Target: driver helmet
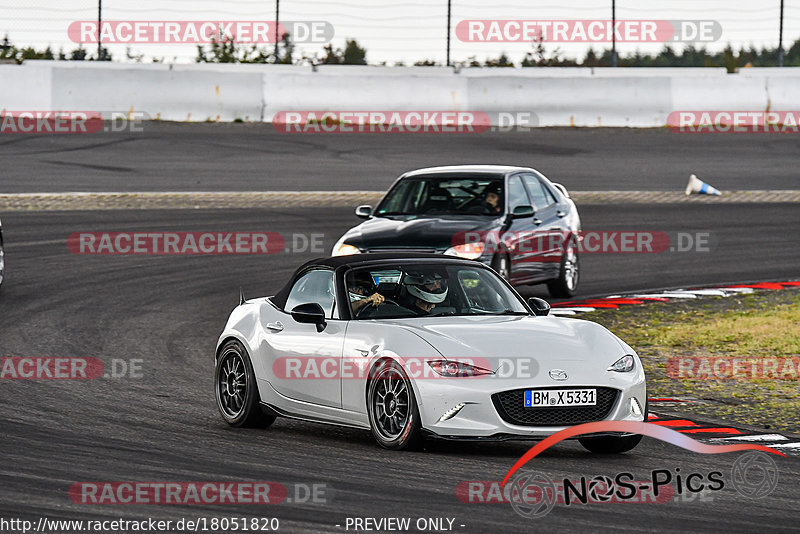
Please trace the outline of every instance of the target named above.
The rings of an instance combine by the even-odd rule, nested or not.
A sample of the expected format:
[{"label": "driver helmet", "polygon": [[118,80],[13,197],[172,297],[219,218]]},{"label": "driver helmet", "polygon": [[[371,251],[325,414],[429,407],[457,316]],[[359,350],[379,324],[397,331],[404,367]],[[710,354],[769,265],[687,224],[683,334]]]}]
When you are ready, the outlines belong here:
[{"label": "driver helmet", "polygon": [[348,286],[348,290],[350,302],[355,302],[366,298],[375,292],[376,286],[372,277],[368,271],[358,271],[353,274],[350,284]]},{"label": "driver helmet", "polygon": [[431,304],[438,304],[444,301],[448,293],[447,279],[439,273],[430,273],[410,271],[405,274],[403,282],[409,294]]}]

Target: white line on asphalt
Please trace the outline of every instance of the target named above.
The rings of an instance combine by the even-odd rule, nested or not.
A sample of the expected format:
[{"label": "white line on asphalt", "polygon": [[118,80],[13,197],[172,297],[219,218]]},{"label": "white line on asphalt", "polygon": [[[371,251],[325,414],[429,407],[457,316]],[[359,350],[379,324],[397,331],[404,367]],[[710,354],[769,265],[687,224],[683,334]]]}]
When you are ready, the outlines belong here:
[{"label": "white line on asphalt", "polygon": [[786,441],[789,439],[783,435],[777,434],[762,434],[758,435],[751,435],[731,437],[719,438],[713,438],[714,441]]},{"label": "white line on asphalt", "polygon": [[791,442],[793,443],[779,444],[773,444],[769,446],[775,448],[788,449],[795,449],[800,450],[800,442]]}]

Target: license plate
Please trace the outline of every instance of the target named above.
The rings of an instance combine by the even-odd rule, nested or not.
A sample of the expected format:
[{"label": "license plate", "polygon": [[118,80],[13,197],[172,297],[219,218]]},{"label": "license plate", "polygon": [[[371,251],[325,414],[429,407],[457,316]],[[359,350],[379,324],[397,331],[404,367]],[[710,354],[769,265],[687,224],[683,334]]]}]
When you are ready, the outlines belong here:
[{"label": "license plate", "polygon": [[587,406],[596,405],[596,389],[564,389],[562,390],[526,390],[524,396],[524,407],[533,408],[556,407]]}]

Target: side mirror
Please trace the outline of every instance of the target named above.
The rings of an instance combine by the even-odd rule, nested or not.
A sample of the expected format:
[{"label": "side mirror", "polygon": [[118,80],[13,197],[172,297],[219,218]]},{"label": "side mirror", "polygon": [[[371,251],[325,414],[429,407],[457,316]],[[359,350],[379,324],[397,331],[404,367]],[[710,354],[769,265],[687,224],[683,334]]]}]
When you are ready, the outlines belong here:
[{"label": "side mirror", "polygon": [[551,308],[548,302],[543,299],[536,297],[531,297],[528,299],[528,303],[531,308],[536,316],[547,316]]},{"label": "side mirror", "polygon": [[521,218],[530,217],[534,215],[534,210],[533,206],[527,205],[520,205],[522,206],[517,206],[513,209],[512,216],[514,218]]},{"label": "side mirror", "polygon": [[565,186],[559,183],[553,183],[553,184],[566,198],[570,198],[569,192],[568,191],[565,187]]},{"label": "side mirror", "polygon": [[291,315],[294,320],[299,323],[311,324],[315,324],[319,333],[326,327],[325,313],[322,307],[317,303],[305,303],[297,306],[290,311]]},{"label": "side mirror", "polygon": [[359,205],[355,210],[355,214],[357,217],[365,219],[371,217],[373,209],[371,205]]}]

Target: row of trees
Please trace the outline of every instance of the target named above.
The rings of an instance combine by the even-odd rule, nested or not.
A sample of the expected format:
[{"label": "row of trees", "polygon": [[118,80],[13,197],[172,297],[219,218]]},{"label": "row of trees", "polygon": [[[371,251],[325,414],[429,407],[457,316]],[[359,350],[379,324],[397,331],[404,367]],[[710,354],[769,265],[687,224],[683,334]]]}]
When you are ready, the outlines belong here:
[{"label": "row of trees", "polygon": [[[760,67],[778,67],[778,49],[765,47],[760,49],[752,46],[748,48],[742,47],[736,50],[730,45],[718,52],[711,52],[703,47],[686,46],[679,54],[670,45],[666,45],[658,54],[644,54],[639,51],[626,55],[618,55],[618,66],[623,67],[724,67],[730,72],[735,72],[738,68],[747,66]],[[563,57],[559,47],[549,53],[542,42],[536,42],[533,47],[533,51],[527,53],[517,65],[504,53],[496,58],[487,58],[484,62],[480,62],[473,56],[462,62],[455,62],[458,66],[481,67],[551,67],[555,66],[608,67],[612,65],[612,49],[595,50],[591,47],[581,60]],[[800,66],[800,38],[784,53],[784,66]],[[440,65],[436,62],[428,60],[414,63],[419,66]]]},{"label": "row of trees", "polygon": [[[335,48],[329,44],[321,52],[298,56],[289,34],[284,34],[277,47],[267,46],[247,45],[228,40],[197,47],[196,61],[200,63],[253,63],[329,65],[366,65],[366,50],[353,39],[347,39],[344,48]],[[719,52],[711,52],[702,47],[687,46],[679,53],[666,44],[658,54],[644,54],[638,51],[631,54],[618,56],[618,65],[622,67],[724,67],[731,73],[744,66],[765,67],[778,65],[778,48],[741,47],[737,50],[729,45]],[[519,63],[515,63],[504,53],[496,58],[488,58],[481,62],[474,56],[454,63],[460,67],[539,67],[562,66],[604,67],[612,65],[612,53],[610,49],[595,50],[590,48],[581,60],[564,57],[559,47],[549,52],[542,41],[538,41]],[[6,36],[0,43],[0,60],[21,62],[27,60],[47,59],[54,60],[98,60],[97,54],[80,46],[67,53],[62,50],[55,54],[50,46],[40,51],[31,47],[17,48]],[[789,47],[784,56],[784,66],[800,66],[800,38]],[[414,63],[415,66],[437,66],[443,63],[432,60],[422,60]],[[99,60],[112,61],[112,55],[103,47]],[[142,61],[144,55],[133,55],[129,50],[126,55],[129,60]],[[403,66],[403,62],[396,62],[394,66]]]},{"label": "row of trees", "polygon": [[366,65],[366,50],[358,45],[356,40],[346,39],[345,49],[335,48],[329,44],[323,48],[323,52],[297,57],[295,53],[295,48],[288,33],[282,37],[277,47],[271,46],[260,47],[254,44],[249,46],[229,40],[215,41],[206,46],[198,46],[196,61],[200,63],[261,63],[284,64],[309,64],[313,65],[330,64]]},{"label": "row of trees", "polygon": [[[0,60],[13,61],[20,63],[26,60],[71,60],[75,61],[86,60],[98,60],[96,50],[93,53],[80,46],[69,52],[64,52],[62,48],[56,54],[49,45],[44,50],[38,50],[30,46],[19,48],[10,42],[7,34],[0,43]],[[112,56],[106,48],[101,48],[100,60],[105,61],[112,61]]]}]

